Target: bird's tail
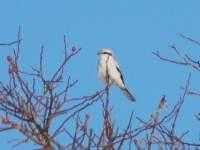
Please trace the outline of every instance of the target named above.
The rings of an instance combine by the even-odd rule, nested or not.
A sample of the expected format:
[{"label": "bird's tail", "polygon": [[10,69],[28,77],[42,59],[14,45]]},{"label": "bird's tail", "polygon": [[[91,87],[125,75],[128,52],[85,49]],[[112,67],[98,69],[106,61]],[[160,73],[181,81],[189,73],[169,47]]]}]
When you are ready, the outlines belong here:
[{"label": "bird's tail", "polygon": [[125,95],[126,95],[128,99],[132,101],[136,101],[136,100],[133,95],[129,92],[127,88],[121,88],[121,89]]}]

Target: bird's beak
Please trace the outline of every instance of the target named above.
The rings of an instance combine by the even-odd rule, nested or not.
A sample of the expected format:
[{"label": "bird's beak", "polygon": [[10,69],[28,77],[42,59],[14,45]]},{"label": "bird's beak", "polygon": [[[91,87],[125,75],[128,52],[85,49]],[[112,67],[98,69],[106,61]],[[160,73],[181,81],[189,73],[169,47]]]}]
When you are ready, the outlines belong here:
[{"label": "bird's beak", "polygon": [[97,55],[100,55],[100,52],[98,52]]}]

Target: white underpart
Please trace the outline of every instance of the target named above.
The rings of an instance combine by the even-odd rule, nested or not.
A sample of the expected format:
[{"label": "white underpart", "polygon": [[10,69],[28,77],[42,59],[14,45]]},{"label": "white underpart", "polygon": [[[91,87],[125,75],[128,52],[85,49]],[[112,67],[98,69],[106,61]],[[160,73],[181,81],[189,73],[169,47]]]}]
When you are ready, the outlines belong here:
[{"label": "white underpart", "polygon": [[[107,84],[107,81],[109,84],[113,84],[120,88],[123,92],[131,101],[135,101],[135,99],[125,86],[123,82],[123,78],[119,69],[119,67],[117,63],[114,58],[112,51],[108,49],[103,49],[98,53],[100,56],[99,62],[97,67],[99,79],[104,83]],[[106,80],[110,79],[109,80],[109,81]]]},{"label": "white underpart", "polygon": [[119,67],[113,58],[114,57],[104,54],[99,56],[101,57],[100,58],[98,66],[98,75],[100,79],[103,83],[106,83],[107,72],[109,76],[109,84],[111,84],[111,83],[121,88],[125,88],[125,87],[122,81],[119,73],[117,69],[116,68],[117,65]]}]

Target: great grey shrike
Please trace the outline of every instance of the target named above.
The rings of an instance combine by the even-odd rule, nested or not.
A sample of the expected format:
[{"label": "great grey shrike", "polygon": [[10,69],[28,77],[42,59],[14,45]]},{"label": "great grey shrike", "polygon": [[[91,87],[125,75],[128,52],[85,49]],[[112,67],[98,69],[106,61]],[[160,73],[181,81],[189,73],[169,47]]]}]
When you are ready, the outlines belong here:
[{"label": "great grey shrike", "polygon": [[134,101],[135,101],[135,99],[125,86],[124,82],[123,77],[120,70],[118,65],[114,58],[113,52],[110,49],[106,48],[99,51],[98,54],[100,57],[97,68],[98,70],[98,76],[101,81],[106,84],[108,83],[109,85],[112,84],[113,84],[120,88],[125,95],[126,95],[129,100]]}]

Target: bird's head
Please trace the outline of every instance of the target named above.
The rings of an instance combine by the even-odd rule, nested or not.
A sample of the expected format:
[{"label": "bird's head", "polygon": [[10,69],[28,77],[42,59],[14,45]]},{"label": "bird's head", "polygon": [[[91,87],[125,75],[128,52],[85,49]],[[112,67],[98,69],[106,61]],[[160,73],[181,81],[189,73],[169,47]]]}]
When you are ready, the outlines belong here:
[{"label": "bird's head", "polygon": [[97,53],[97,54],[101,56],[112,56],[113,58],[113,53],[110,49],[106,48],[105,48],[101,50]]}]

